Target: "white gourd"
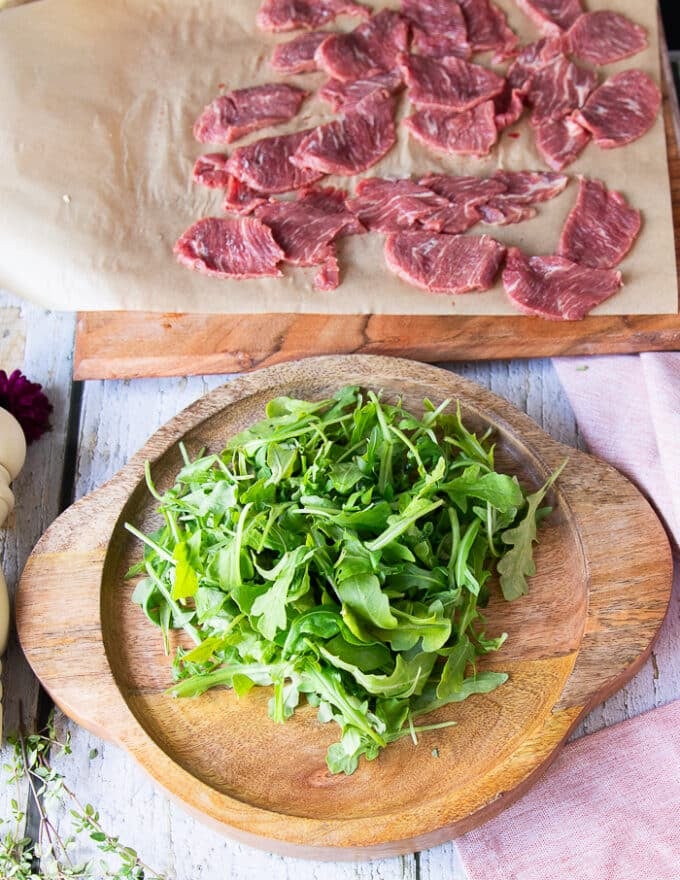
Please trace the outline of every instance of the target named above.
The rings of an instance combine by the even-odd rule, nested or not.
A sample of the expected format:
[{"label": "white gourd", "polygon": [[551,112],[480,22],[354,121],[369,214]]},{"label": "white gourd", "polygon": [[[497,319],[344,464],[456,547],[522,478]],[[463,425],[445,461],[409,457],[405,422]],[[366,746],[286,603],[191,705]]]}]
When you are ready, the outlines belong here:
[{"label": "white gourd", "polygon": [[[25,460],[26,450],[25,436],[21,427],[15,418],[6,410],[0,407],[0,528],[14,507],[14,496],[9,486],[19,473]],[[6,581],[0,565],[0,656],[4,653],[7,643],[10,616],[9,599]],[[2,731],[2,687],[0,683],[0,735]],[[0,674],[2,668],[0,663]]]}]

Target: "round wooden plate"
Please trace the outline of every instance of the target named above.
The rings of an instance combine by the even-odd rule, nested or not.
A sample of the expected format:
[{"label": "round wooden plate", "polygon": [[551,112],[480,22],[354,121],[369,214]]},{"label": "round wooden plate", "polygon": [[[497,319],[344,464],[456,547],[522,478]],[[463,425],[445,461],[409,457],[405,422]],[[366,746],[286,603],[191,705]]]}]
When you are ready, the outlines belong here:
[{"label": "round wooden plate", "polygon": [[[57,704],[81,725],[125,748],[166,790],[194,812],[239,840],[282,854],[339,860],[393,855],[422,849],[452,838],[499,812],[529,787],[588,708],[613,692],[642,664],[665,614],[671,589],[671,553],[664,529],[644,498],[624,477],[605,463],[554,442],[526,416],[486,390],[445,370],[404,360],[365,356],[320,357],[273,367],[238,378],[196,402],[160,430],[113,479],[60,515],[39,542],[24,569],[16,605],[20,640],[31,665]],[[511,603],[493,599],[487,611],[490,633],[509,632],[508,642],[487,665],[510,673],[510,680],[498,690],[439,710],[441,717],[457,719],[457,726],[420,734],[418,746],[405,737],[348,777],[327,773],[324,751],[336,735],[335,725],[320,725],[313,709],[300,709],[289,722],[276,726],[266,715],[267,691],[257,688],[239,701],[230,690],[213,691],[194,699],[174,699],[165,692],[171,682],[169,659],[163,654],[160,635],[129,600],[133,585],[122,576],[140,553],[140,544],[123,527],[127,520],[147,530],[156,524],[155,505],[144,484],[143,463],[149,459],[157,486],[171,486],[181,463],[177,442],[182,439],[190,454],[221,450],[228,437],[262,416],[267,400],[282,395],[321,399],[348,383],[382,390],[389,400],[401,395],[407,408],[420,411],[423,398],[460,400],[465,422],[475,428],[494,427],[498,462],[529,488],[537,488],[566,457],[569,461],[550,497],[555,509],[541,531],[529,596]]]}]

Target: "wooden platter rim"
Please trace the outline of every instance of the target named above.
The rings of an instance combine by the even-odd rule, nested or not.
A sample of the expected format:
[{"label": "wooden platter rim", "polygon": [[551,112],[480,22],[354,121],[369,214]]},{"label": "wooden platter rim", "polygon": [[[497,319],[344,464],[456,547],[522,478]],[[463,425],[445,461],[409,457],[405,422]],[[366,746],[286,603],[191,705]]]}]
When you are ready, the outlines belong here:
[{"label": "wooden platter rim", "polygon": [[[123,741],[114,734],[113,739],[122,743],[152,776],[184,804],[203,818],[211,818],[221,830],[255,845],[293,855],[320,858],[364,858],[408,852],[438,843],[466,830],[498,811],[543,771],[563,740],[585,712],[589,703],[598,700],[599,691],[564,707],[552,715],[553,726],[548,738],[550,749],[530,766],[510,794],[497,798],[458,820],[442,815],[439,828],[420,828],[406,839],[376,840],[377,831],[357,827],[363,820],[343,820],[332,834],[328,821],[286,816],[286,821],[296,829],[264,844],[261,835],[248,830],[262,813],[270,819],[271,812],[230,798],[209,788],[171,760],[140,726],[112,675],[102,644],[103,669],[107,670],[116,693],[116,702],[124,707],[126,736]],[[440,369],[401,360],[367,356],[347,356],[314,359],[262,371],[242,377],[208,394],[163,426],[114,478],[68,510],[65,516],[94,504],[99,505],[107,495],[116,502],[116,514],[108,517],[112,525],[135,484],[140,480],[144,460],[158,458],[180,438],[230,403],[258,390],[273,377],[322,367],[334,369],[339,376],[349,363],[352,369],[395,370],[416,377],[444,377],[462,399],[467,393],[481,412],[487,410],[513,435],[518,436],[545,470],[555,466],[566,449],[543,432],[530,418],[499,397],[471,382]],[[45,550],[49,552],[51,527],[36,547],[22,578],[17,606],[18,630],[28,658],[54,697],[68,713],[98,733],[111,738],[111,731],[94,722],[58,687],[51,687],[40,646],[36,646],[29,615],[32,569]],[[108,534],[85,553],[84,567],[100,565],[96,579],[101,584]],[[605,684],[612,689],[622,684],[642,661],[642,654],[651,650],[651,637],[627,666]],[[188,799],[167,785],[166,773],[189,777],[198,790]],[[617,475],[647,508],[656,545],[662,545],[658,531],[661,527],[653,512],[632,485],[609,466],[598,462],[597,466]],[[666,558],[658,560],[658,579],[670,585],[670,551],[666,540]],[[225,803],[232,808],[227,828],[224,823]],[[329,846],[326,842],[339,834],[343,841]],[[590,458],[583,453],[568,451],[575,456]],[[103,639],[101,623],[97,622],[99,637]],[[655,631],[663,619],[662,613],[656,622]],[[667,587],[666,605],[671,593]],[[300,843],[307,843],[306,851]]]}]

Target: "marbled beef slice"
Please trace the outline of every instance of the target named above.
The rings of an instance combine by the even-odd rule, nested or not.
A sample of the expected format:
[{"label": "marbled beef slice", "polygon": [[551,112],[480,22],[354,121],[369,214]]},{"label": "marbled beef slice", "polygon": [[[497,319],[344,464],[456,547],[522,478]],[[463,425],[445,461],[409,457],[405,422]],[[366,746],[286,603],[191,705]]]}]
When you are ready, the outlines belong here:
[{"label": "marbled beef slice", "polygon": [[327,72],[330,77],[346,82],[365,78],[396,69],[398,55],[407,50],[409,29],[406,19],[394,11],[385,9],[375,15],[349,33],[330,35],[317,49],[315,57],[319,68]]},{"label": "marbled beef slice", "polygon": [[661,102],[661,93],[655,82],[642,70],[632,69],[626,70],[611,77],[591,93],[582,109],[574,112],[574,117],[577,122],[592,133],[594,142],[600,147],[605,149],[623,146],[641,137],[652,127],[657,116]]},{"label": "marbled beef slice", "polygon": [[461,8],[457,0],[401,0],[401,11],[411,24],[412,39],[411,46],[412,50],[431,57],[454,55],[463,58],[470,58],[471,48],[467,38],[467,25]]},{"label": "marbled beef slice", "polygon": [[545,120],[534,127],[534,134],[536,147],[546,163],[556,171],[560,171],[573,162],[580,154],[591,139],[590,133],[583,128],[576,120],[568,116],[560,119],[552,120]]},{"label": "marbled beef slice", "polygon": [[505,247],[490,236],[445,235],[423,231],[405,231],[387,235],[384,252],[388,268],[408,283],[430,292],[456,294],[487,290],[493,285],[505,253]]},{"label": "marbled beef slice", "polygon": [[600,10],[586,13],[578,18],[566,35],[566,41],[570,51],[574,56],[596,65],[608,64],[634,55],[647,48],[647,34],[645,30],[625,16],[610,10]]},{"label": "marbled beef slice", "polygon": [[377,91],[385,91],[393,95],[402,87],[403,81],[400,71],[395,70],[363,79],[345,82],[334,79],[329,80],[317,91],[317,97],[331,104],[333,111],[337,112],[348,109],[358,103],[370,94]]},{"label": "marbled beef slice", "polygon": [[436,151],[453,154],[483,156],[488,154],[498,138],[498,132],[495,122],[495,112],[493,100],[489,100],[463,112],[432,108],[418,110],[403,121],[404,125],[416,139]]},{"label": "marbled beef slice", "polygon": [[228,155],[221,153],[211,153],[199,156],[194,165],[192,176],[194,182],[209,188],[218,188],[225,189],[228,185],[231,178],[230,174],[226,169],[226,164],[228,160]]},{"label": "marbled beef slice", "polygon": [[343,118],[321,125],[307,133],[291,157],[293,165],[303,171],[311,171],[321,174],[353,175],[370,167],[380,160],[396,143],[393,100],[385,90],[373,92],[356,104],[347,109]]},{"label": "marbled beef slice", "polygon": [[359,16],[366,19],[370,14],[370,9],[351,0],[264,0],[256,15],[256,23],[259,28],[266,31],[275,32],[318,28],[332,21],[339,15]]},{"label": "marbled beef slice", "polygon": [[607,269],[595,269],[577,264],[563,257],[554,255],[529,257],[518,248],[508,248],[502,279],[506,295],[520,311],[552,320],[581,320],[596,306],[616,293],[622,284],[620,272]]},{"label": "marbled beef slice", "polygon": [[493,225],[506,225],[525,221],[537,215],[534,205],[554,198],[565,189],[569,181],[569,176],[551,172],[513,171],[497,170],[491,178],[504,185],[504,189],[501,193],[491,196],[484,204],[480,204],[478,208],[482,216],[482,222]]},{"label": "marbled beef slice", "polygon": [[548,120],[555,120],[566,116],[578,108],[582,107],[589,95],[596,86],[598,80],[596,72],[578,66],[561,54],[533,75],[526,102],[531,106],[531,123],[536,125]]},{"label": "marbled beef slice", "polygon": [[426,186],[408,179],[365,178],[357,185],[356,196],[348,201],[348,206],[366,228],[372,231],[388,233],[410,228],[431,230],[436,232],[459,233],[465,231],[476,222],[477,217],[469,211],[464,203],[457,204],[442,196],[438,195]]},{"label": "marbled beef slice", "polygon": [[318,47],[329,35],[329,31],[312,31],[300,35],[286,42],[281,43],[274,47],[270,61],[272,68],[281,74],[296,74],[318,70],[317,63],[315,59],[315,53]]},{"label": "marbled beef slice", "polygon": [[491,0],[459,0],[466,23],[468,38],[473,53],[491,50],[495,52],[494,61],[501,60],[514,54],[519,42],[519,38],[508,25],[506,17],[502,10]]},{"label": "marbled beef slice", "polygon": [[574,262],[595,268],[614,268],[630,250],[640,230],[641,216],[639,211],[632,208],[620,193],[608,190],[601,180],[581,178],[577,200],[564,225],[556,253]]},{"label": "marbled beef slice", "polygon": [[409,99],[419,109],[443,109],[461,112],[490,99],[502,92],[505,84],[505,79],[484,67],[453,56],[435,59],[424,56],[403,54],[399,61],[408,90]]},{"label": "marbled beef slice", "polygon": [[315,182],[323,176],[323,172],[307,167],[300,167],[293,164],[291,159],[296,150],[312,130],[303,131],[261,139],[249,145],[237,148],[230,157],[225,168],[238,179],[257,192],[272,194],[295,190]]},{"label": "marbled beef slice", "polygon": [[179,262],[194,270],[207,275],[235,279],[242,279],[271,276],[278,277],[282,274],[277,264],[284,258],[284,252],[275,241],[269,228],[253,217],[225,218],[210,217],[199,220],[183,233],[174,246],[174,251]]},{"label": "marbled beef slice", "polygon": [[533,22],[544,36],[556,36],[569,29],[584,11],[579,0],[515,0],[518,6]]},{"label": "marbled beef slice", "polygon": [[345,199],[346,193],[342,190],[330,188],[310,188],[300,192],[295,201],[271,201],[256,208],[255,216],[272,230],[273,237],[284,252],[284,260],[294,265],[305,266],[321,266],[322,270],[313,282],[315,287],[326,290],[334,288],[330,285],[339,283],[339,269],[333,241],[343,235],[362,233],[366,230],[347,207]]},{"label": "marbled beef slice", "polygon": [[230,143],[255,130],[289,121],[297,114],[307,92],[290,85],[273,83],[235,90],[218,97],[210,104],[206,106],[194,125],[193,131],[195,139],[201,143]]}]

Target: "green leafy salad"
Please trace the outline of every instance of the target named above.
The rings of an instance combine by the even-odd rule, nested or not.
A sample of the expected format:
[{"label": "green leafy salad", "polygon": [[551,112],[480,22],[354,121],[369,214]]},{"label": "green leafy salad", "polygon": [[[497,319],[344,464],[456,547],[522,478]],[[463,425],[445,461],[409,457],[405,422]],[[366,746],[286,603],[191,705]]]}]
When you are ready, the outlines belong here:
[{"label": "green leafy salad", "polygon": [[486,638],[482,611],[494,581],[508,601],[527,594],[527,577],[535,573],[532,551],[545,493],[559,471],[537,492],[527,495],[515,477],[495,471],[490,431],[479,438],[464,426],[459,409],[424,401],[422,418],[357,387],[344,387],[331,399],[314,402],[281,397],[268,402],[265,419],[230,439],[224,451],[190,460],[182,446],[184,462],[173,487],[161,495],[156,491],[147,465],[147,481],[164,523],[149,537],[128,523],[126,528],[144,542],[144,558],[127,575],[141,577],[131,598],[160,629],[169,654],[171,630],[184,630],[194,647],[177,647],[173,661],[174,696],[196,696],[215,686],[230,686],[240,698],[255,686],[270,686],[269,716],[283,723],[303,700],[317,708],[319,721],[338,723],[341,736],[326,752],[330,771],[353,773],[361,756],[373,760],[386,745],[403,736],[455,723],[417,724],[419,717],[474,694],[490,692],[507,681],[506,673],[477,670],[476,658],[499,649],[506,637]]}]

